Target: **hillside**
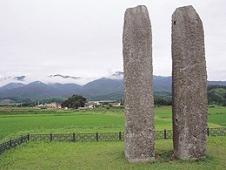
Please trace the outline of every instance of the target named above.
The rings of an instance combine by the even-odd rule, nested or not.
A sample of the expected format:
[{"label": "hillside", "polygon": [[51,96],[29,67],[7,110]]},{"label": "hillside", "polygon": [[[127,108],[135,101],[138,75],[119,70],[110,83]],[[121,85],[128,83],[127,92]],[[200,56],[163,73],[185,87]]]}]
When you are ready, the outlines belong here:
[{"label": "hillside", "polygon": [[209,86],[208,91],[208,100],[209,104],[215,104],[222,105],[226,106],[226,86],[223,86],[216,85],[212,86]]},{"label": "hillside", "polygon": [[[66,84],[56,83],[48,84],[38,81],[33,82],[28,84],[16,83],[11,83],[4,86],[0,88],[0,99],[2,100],[9,99],[18,101],[29,100],[40,100],[54,98],[63,99],[72,95],[75,94],[83,95],[84,96],[91,100],[120,100],[123,96],[123,82],[122,73],[120,73],[120,77],[115,77],[103,78],[98,79],[81,86],[81,85],[70,83]],[[167,97],[169,99],[171,95],[171,86],[172,82],[171,77],[153,76],[153,83],[154,95],[157,96]],[[221,90],[217,90],[212,88],[208,93],[210,96],[210,101],[215,100],[222,102],[225,88],[221,85],[226,85],[226,81],[209,81],[208,84],[217,88],[220,86],[222,86]]]},{"label": "hillside", "polygon": [[[105,100],[109,99],[114,100],[120,100],[123,95],[123,81],[121,73],[118,75],[112,75],[115,77],[107,78],[101,78],[90,82],[82,86],[75,84],[60,84],[62,83],[46,84],[42,82],[37,81],[27,84],[10,83],[0,88],[0,99],[14,99],[18,100],[29,99],[33,100],[51,98],[64,98],[72,95],[73,94],[79,94],[84,96],[92,100]],[[169,77],[154,76],[153,80],[154,82],[153,88],[156,93],[166,95],[164,94],[170,92],[171,84],[171,78]],[[119,78],[115,76],[120,76]]]}]

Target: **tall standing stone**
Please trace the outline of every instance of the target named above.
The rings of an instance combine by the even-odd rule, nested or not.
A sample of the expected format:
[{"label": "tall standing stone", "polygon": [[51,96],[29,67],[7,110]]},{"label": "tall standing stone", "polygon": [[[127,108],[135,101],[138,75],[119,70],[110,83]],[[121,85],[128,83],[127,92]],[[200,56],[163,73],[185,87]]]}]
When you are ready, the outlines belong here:
[{"label": "tall standing stone", "polygon": [[124,21],[123,44],[124,71],[125,97],[125,156],[129,162],[141,162],[150,161],[154,160],[154,118],[153,105],[152,82],[152,42],[151,25],[147,8],[144,6],[136,6],[138,7],[126,9]]},{"label": "tall standing stone", "polygon": [[173,80],[172,88],[173,94],[173,131],[174,153],[176,157],[186,160],[191,159],[198,159],[206,155],[206,140],[207,118],[207,78],[204,43],[204,34],[202,22],[198,14],[192,6],[186,6],[176,9],[172,17],[172,40]]}]

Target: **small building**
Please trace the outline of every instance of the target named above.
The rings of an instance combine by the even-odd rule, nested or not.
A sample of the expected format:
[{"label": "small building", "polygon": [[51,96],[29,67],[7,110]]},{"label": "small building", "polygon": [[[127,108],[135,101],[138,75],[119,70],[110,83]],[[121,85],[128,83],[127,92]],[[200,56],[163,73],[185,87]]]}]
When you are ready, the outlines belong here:
[{"label": "small building", "polygon": [[101,100],[103,101],[99,101],[97,102],[101,105],[109,105],[113,107],[120,107],[121,106],[121,102],[120,102],[116,100]]},{"label": "small building", "polygon": [[48,108],[57,109],[61,109],[62,108],[60,103],[53,102],[51,103],[47,103],[38,105],[39,108]]},{"label": "small building", "polygon": [[100,105],[101,104],[97,101],[89,101],[85,104],[85,108],[94,109],[95,107]]},{"label": "small building", "polygon": [[116,103],[111,103],[111,106],[114,107],[120,107],[121,105],[121,103],[119,102],[114,102]]}]

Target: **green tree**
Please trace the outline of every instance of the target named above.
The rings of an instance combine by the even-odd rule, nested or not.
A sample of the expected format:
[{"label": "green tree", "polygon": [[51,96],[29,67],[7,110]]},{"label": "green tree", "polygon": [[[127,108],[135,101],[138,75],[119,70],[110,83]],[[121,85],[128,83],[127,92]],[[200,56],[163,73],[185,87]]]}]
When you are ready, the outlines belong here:
[{"label": "green tree", "polygon": [[65,107],[72,108],[76,109],[80,107],[84,107],[86,102],[87,102],[87,99],[85,97],[78,95],[73,95],[73,96],[64,101],[61,106],[64,108]]}]

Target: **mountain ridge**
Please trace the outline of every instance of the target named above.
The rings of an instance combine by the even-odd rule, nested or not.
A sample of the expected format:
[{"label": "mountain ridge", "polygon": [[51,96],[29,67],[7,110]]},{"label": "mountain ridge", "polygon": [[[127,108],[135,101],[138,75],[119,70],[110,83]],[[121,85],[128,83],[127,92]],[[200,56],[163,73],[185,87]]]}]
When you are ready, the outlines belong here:
[{"label": "mountain ridge", "polygon": [[[122,98],[124,85],[123,84],[123,78],[109,78],[103,77],[90,82],[84,85],[80,85],[72,83],[49,83],[47,84],[40,81],[35,81],[28,84],[16,83],[10,83],[4,86],[0,87],[0,99],[10,99],[14,98],[25,99],[29,99],[34,100],[46,98],[65,98],[70,96],[74,94],[82,95],[86,97],[91,100],[105,100],[109,99],[114,100],[119,100]],[[168,76],[169,77],[159,76],[153,76],[153,85],[154,95],[163,96],[171,94],[171,90],[172,78]],[[226,86],[226,81],[208,81],[208,85],[222,85]],[[121,72],[115,75],[123,76]]]}]

